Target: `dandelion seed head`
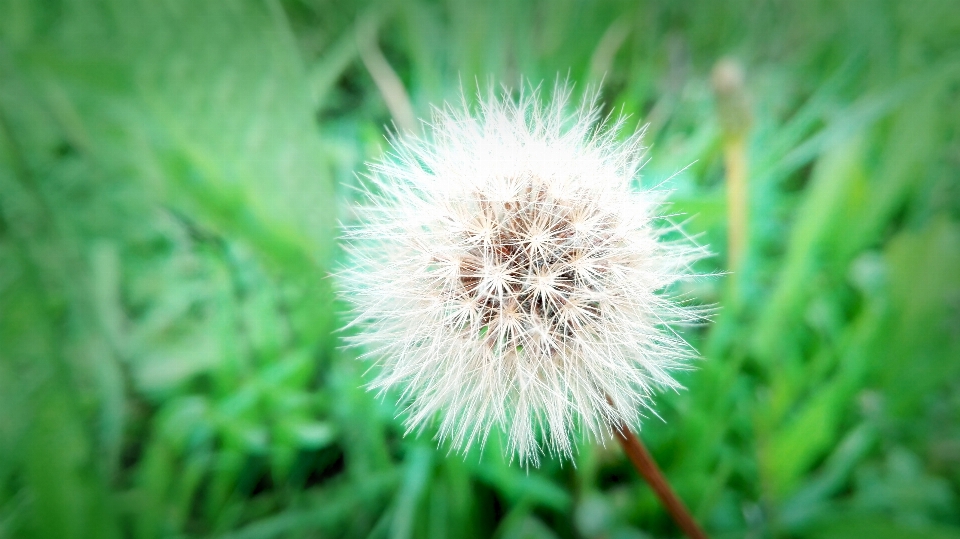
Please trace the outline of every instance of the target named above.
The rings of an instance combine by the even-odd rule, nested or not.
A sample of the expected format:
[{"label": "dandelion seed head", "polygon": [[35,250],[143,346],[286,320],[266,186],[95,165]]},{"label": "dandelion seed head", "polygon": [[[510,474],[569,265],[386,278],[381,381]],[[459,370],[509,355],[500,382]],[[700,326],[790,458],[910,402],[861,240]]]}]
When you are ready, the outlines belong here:
[{"label": "dandelion seed head", "polygon": [[664,193],[636,188],[635,179],[643,158],[642,131],[621,139],[624,119],[600,120],[595,97],[570,110],[570,89],[563,87],[545,105],[538,90],[527,90],[517,97],[486,95],[474,110],[465,105],[435,110],[426,137],[402,135],[391,138],[391,152],[369,167],[363,203],[355,208],[358,224],[344,227],[343,241],[351,259],[340,280],[341,293],[353,304],[358,333],[350,339],[378,364],[371,388],[399,391],[410,432],[436,421],[438,437],[461,451],[484,442],[494,427],[506,434],[508,453],[522,464],[537,464],[544,453],[572,457],[577,432],[602,441],[609,438],[615,425],[637,428],[655,390],[680,387],[670,373],[685,366],[694,354],[670,324],[695,321],[702,313],[677,301],[668,291],[675,282],[693,276],[689,266],[705,253],[690,240],[664,241],[664,234],[677,228],[657,215]]}]

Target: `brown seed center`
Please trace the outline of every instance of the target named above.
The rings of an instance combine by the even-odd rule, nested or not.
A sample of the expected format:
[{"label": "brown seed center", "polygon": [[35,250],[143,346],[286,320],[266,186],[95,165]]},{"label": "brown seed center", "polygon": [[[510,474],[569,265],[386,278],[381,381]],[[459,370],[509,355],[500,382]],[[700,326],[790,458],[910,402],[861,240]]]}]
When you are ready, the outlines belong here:
[{"label": "brown seed center", "polygon": [[[601,265],[594,263],[602,258],[610,239],[610,219],[598,219],[600,210],[586,211],[583,206],[550,197],[546,186],[532,182],[515,200],[494,202],[477,192],[474,198],[482,233],[465,234],[464,241],[469,247],[459,261],[457,287],[452,291],[457,300],[469,302],[475,310],[477,326],[465,329],[502,354],[532,346],[540,348],[542,352],[551,353],[562,347],[567,340],[581,332],[590,330],[603,314],[596,287]],[[589,231],[578,230],[577,223],[593,222]]]}]

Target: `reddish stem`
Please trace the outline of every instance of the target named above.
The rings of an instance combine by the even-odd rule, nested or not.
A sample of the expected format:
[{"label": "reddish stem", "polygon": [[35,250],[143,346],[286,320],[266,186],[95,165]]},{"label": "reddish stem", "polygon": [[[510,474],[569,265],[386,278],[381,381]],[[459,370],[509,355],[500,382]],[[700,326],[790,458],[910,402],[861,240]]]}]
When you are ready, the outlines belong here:
[{"label": "reddish stem", "polygon": [[692,539],[707,539],[707,535],[702,530],[682,502],[673,491],[662,472],[640,439],[627,426],[622,426],[615,430],[615,435],[634,466],[651,487],[673,519],[688,537]]}]

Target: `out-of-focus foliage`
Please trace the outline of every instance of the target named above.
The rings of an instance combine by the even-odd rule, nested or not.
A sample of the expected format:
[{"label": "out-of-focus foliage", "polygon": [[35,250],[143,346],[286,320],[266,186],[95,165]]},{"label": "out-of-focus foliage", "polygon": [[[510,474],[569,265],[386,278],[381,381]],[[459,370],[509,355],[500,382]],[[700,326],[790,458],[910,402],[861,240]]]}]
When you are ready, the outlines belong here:
[{"label": "out-of-focus foliage", "polygon": [[[0,538],[304,537],[672,537],[679,533],[617,448],[581,444],[577,460],[524,471],[502,460],[497,439],[464,460],[436,447],[429,432],[405,437],[394,405],[363,390],[365,367],[340,347],[330,273],[341,258],[334,243],[336,219],[347,219],[356,170],[383,150],[389,99],[404,100],[370,76],[391,65],[417,115],[480,84],[572,80],[580,90],[603,79],[603,102],[649,125],[650,160],[642,181],[674,188],[672,211],[689,216],[688,228],[717,253],[701,270],[726,270],[726,216],[722,137],[709,72],[719,58],[734,55],[745,67],[754,123],[748,136],[750,237],[743,269],[687,289],[692,300],[719,305],[714,324],[685,331],[705,359],[681,379],[689,390],[662,396],[642,435],[682,496],[714,537],[959,538],[960,528],[960,11],[951,0],[910,2],[514,1],[411,0],[380,4],[313,0],[196,2],[184,0],[0,0]],[[377,42],[385,65],[357,52]]]}]

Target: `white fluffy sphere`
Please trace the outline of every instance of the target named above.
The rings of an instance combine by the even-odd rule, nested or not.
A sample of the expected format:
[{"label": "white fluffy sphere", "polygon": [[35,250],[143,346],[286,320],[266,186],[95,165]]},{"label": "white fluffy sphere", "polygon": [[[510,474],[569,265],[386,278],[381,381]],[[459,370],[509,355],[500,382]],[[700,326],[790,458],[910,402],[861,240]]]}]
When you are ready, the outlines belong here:
[{"label": "white fluffy sphere", "polygon": [[391,138],[392,151],[369,168],[362,205],[355,208],[358,224],[344,227],[344,242],[351,261],[340,277],[341,292],[353,304],[358,332],[351,340],[379,365],[372,387],[399,390],[411,431],[438,420],[438,435],[464,451],[496,427],[508,434],[510,456],[535,465],[544,452],[571,456],[577,431],[603,441],[621,424],[636,429],[655,389],[679,387],[670,374],[694,355],[668,324],[699,319],[701,313],[676,301],[669,293],[671,285],[692,275],[690,264],[705,253],[688,240],[663,241],[664,232],[677,229],[656,214],[663,193],[635,188],[635,180],[642,158],[641,131],[623,139],[618,135],[623,121],[600,121],[594,98],[570,111],[568,89],[562,89],[545,106],[536,90],[514,98],[489,95],[473,110],[466,106],[436,110],[426,138],[404,135]]}]

